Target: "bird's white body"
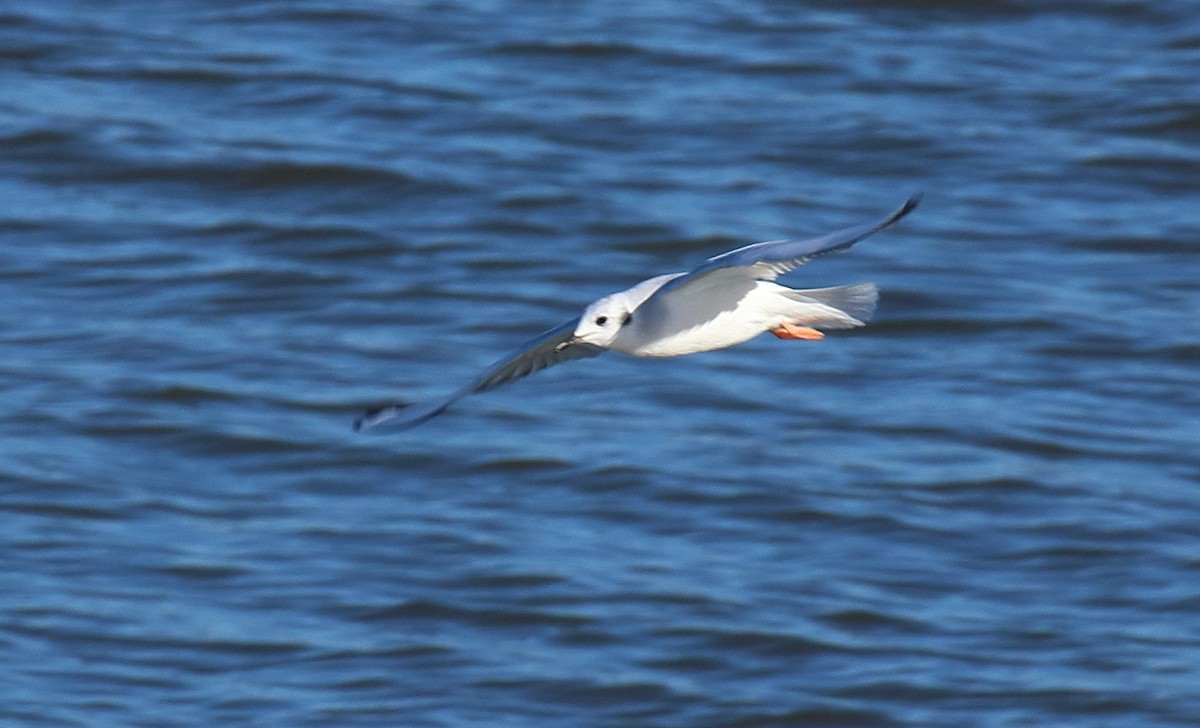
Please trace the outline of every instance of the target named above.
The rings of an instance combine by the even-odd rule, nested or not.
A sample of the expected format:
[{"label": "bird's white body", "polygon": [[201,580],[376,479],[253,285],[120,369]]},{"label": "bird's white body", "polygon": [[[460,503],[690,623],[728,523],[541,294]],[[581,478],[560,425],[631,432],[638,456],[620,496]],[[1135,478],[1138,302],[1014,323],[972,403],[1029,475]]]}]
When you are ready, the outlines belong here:
[{"label": "bird's white body", "polygon": [[[737,345],[786,323],[823,329],[847,328],[864,325],[878,297],[872,284],[812,291],[795,290],[770,281],[750,280],[736,283],[714,281],[710,284],[683,287],[671,295],[640,306],[631,321],[607,344],[607,348],[640,357],[670,357],[705,352]],[[837,307],[831,298],[855,299],[850,311]],[[853,287],[855,296],[830,296],[833,291],[840,292]]]},{"label": "bird's white body", "polygon": [[595,356],[609,349],[639,357],[674,357],[730,347],[769,331],[784,339],[821,339],[821,329],[845,329],[864,325],[873,313],[878,295],[875,285],[870,283],[805,290],[791,289],[774,282],[781,275],[819,255],[847,249],[860,240],[893,224],[917,206],[919,195],[880,222],[850,227],[808,240],[759,242],[715,256],[688,272],[661,275],[595,301],[576,319],[547,331],[492,366],[472,382],[443,399],[410,408],[395,404],[371,411],[356,422],[356,428],[369,427],[405,413],[404,425],[412,426],[436,416],[467,394],[486,391],[566,360]]}]

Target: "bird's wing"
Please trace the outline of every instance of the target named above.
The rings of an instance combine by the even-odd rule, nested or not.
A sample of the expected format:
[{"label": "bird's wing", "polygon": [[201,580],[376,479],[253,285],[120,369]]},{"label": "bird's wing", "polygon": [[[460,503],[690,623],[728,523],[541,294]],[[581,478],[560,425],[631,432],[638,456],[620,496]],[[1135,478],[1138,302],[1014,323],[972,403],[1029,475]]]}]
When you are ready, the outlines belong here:
[{"label": "bird's wing", "polygon": [[706,277],[716,273],[769,281],[773,280],[818,256],[847,249],[863,239],[890,226],[910,213],[920,202],[922,195],[918,194],[911,197],[898,209],[880,221],[853,226],[808,239],[772,241],[748,245],[713,257],[687,273],[665,283],[651,297],[657,297],[672,290],[695,283]]},{"label": "bird's wing", "polygon": [[412,405],[392,404],[371,410],[354,422],[355,431],[368,428],[398,417],[402,419],[396,424],[403,428],[412,427],[440,414],[460,399],[470,394],[485,392],[565,361],[596,356],[605,351],[603,347],[571,341],[575,329],[580,321],[576,318],[535,337],[507,356],[497,361],[474,380],[445,398]]}]

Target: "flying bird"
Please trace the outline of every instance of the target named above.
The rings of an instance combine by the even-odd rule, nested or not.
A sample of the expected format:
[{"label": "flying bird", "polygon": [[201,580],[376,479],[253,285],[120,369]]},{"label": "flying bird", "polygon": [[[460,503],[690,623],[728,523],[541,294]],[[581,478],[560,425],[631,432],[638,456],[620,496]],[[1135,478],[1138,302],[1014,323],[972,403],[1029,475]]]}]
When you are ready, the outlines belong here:
[{"label": "flying bird", "polygon": [[817,289],[791,289],[775,282],[778,277],[821,255],[846,250],[861,240],[894,224],[913,210],[922,198],[919,194],[909,198],[899,209],[877,222],[852,226],[813,238],[755,243],[710,258],[690,271],[657,276],[597,300],[586,307],[581,316],[540,334],[487,369],[477,378],[444,398],[411,405],[391,404],[371,410],[355,421],[354,430],[362,430],[395,418],[400,427],[412,427],[433,418],[467,395],[485,392],[565,361],[593,357],[610,350],[640,357],[672,357],[726,348],[768,332],[783,340],[817,340],[823,338],[822,330],[862,327],[873,314],[879,293],[872,282]]}]

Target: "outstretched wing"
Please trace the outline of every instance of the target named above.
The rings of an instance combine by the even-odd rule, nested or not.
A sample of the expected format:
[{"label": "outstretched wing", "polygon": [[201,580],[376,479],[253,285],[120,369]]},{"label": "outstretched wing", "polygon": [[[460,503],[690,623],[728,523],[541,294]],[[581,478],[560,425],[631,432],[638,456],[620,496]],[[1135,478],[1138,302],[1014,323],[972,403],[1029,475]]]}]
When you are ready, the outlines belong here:
[{"label": "outstretched wing", "polygon": [[573,332],[580,321],[576,318],[535,337],[507,356],[497,361],[473,381],[445,398],[412,405],[392,404],[371,410],[354,422],[356,432],[395,418],[403,418],[396,424],[403,428],[415,426],[442,413],[457,401],[470,394],[485,392],[565,361],[596,356],[605,351],[603,347],[572,341]]},{"label": "outstretched wing", "polygon": [[847,249],[863,239],[892,225],[914,210],[921,200],[921,194],[915,194],[898,209],[880,221],[849,227],[820,236],[801,240],[787,240],[756,243],[714,256],[687,273],[667,282],[652,295],[659,296],[671,290],[692,284],[707,276],[714,274],[744,276],[753,280],[773,280],[818,256]]}]

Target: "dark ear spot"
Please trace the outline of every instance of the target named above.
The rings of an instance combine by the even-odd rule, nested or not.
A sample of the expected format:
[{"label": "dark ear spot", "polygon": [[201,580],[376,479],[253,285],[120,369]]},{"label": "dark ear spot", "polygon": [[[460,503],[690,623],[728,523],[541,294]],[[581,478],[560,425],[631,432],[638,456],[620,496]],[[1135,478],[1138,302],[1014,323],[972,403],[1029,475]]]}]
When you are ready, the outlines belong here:
[{"label": "dark ear spot", "polygon": [[633,317],[631,313],[626,313],[622,321],[621,325],[623,326],[627,325],[631,322]]}]

